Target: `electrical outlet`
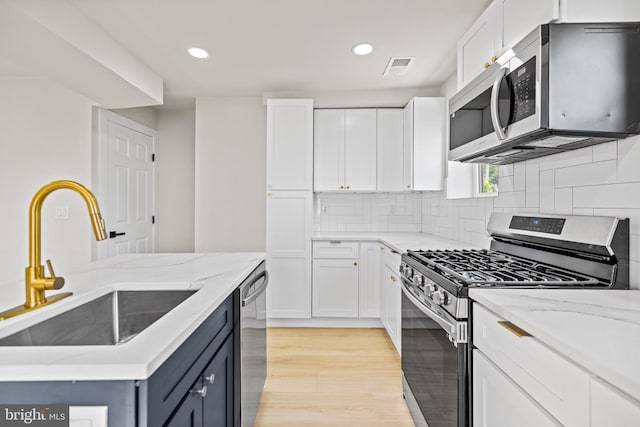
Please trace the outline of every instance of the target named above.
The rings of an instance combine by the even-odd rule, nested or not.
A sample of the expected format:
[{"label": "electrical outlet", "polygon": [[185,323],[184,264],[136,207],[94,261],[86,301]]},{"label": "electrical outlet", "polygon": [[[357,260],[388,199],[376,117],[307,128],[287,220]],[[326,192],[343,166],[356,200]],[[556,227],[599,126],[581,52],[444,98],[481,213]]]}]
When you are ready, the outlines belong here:
[{"label": "electrical outlet", "polygon": [[56,206],[55,209],[55,219],[58,220],[68,220],[69,218],[69,207],[67,206]]}]

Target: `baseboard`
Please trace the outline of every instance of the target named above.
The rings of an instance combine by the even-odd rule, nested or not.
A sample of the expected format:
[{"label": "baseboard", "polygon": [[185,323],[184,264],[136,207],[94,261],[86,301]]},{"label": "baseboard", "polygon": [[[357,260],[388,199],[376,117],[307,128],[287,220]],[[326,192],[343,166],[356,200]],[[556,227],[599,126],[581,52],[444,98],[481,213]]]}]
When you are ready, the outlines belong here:
[{"label": "baseboard", "polygon": [[267,327],[297,327],[320,328],[383,328],[380,318],[322,318],[300,319],[278,318],[267,318]]}]

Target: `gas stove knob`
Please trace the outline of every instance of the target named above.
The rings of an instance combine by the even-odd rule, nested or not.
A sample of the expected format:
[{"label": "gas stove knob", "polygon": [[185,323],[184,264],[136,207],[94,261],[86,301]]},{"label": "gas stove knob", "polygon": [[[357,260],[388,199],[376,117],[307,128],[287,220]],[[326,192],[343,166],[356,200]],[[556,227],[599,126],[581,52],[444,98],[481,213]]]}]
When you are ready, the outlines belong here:
[{"label": "gas stove knob", "polygon": [[427,296],[431,297],[433,295],[434,289],[434,284],[430,283],[428,283],[425,288],[425,292]]},{"label": "gas stove knob", "polygon": [[422,286],[424,282],[424,279],[422,275],[418,274],[414,275],[412,280],[414,285],[417,286]]},{"label": "gas stove knob", "polygon": [[446,305],[449,301],[448,295],[442,290],[437,290],[439,291],[434,292],[432,297],[434,302],[439,305]]}]

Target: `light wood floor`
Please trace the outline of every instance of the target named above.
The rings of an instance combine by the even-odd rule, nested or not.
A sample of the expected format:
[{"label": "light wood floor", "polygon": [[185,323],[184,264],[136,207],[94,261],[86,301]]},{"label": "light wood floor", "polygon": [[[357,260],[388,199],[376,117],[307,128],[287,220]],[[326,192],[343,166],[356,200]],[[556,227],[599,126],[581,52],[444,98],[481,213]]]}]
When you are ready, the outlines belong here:
[{"label": "light wood floor", "polygon": [[268,343],[268,374],[257,417],[255,427],[316,426],[365,426],[414,427],[413,422],[402,395],[400,360],[384,329],[337,329],[269,328],[267,333]]}]

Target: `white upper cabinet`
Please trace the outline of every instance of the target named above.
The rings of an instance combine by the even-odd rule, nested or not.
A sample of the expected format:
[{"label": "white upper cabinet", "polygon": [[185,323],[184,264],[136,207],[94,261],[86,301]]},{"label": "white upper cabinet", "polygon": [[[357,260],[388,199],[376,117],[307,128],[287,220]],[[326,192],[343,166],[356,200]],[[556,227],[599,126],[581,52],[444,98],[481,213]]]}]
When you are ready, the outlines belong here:
[{"label": "white upper cabinet", "polygon": [[554,22],[624,22],[640,20],[640,0],[610,0],[606,1],[596,0],[494,0],[468,30],[458,42],[457,82],[459,90],[493,63],[499,60],[500,56],[530,32],[538,25]]},{"label": "white upper cabinet", "polygon": [[404,164],[403,147],[404,143],[403,138],[403,110],[396,108],[391,109],[377,109],[377,191],[401,191],[406,189],[403,185]]},{"label": "white upper cabinet", "polygon": [[344,167],[345,119],[344,110],[324,109],[314,110],[314,191],[332,191],[344,189]]},{"label": "white upper cabinet", "polygon": [[372,191],[376,191],[376,160],[377,156],[376,147],[376,109],[349,109],[345,111],[345,188],[349,190]]},{"label": "white upper cabinet", "polygon": [[326,109],[314,111],[314,191],[376,191],[376,109]]},{"label": "white upper cabinet", "polygon": [[519,41],[530,32],[538,25],[551,22],[560,18],[560,0],[537,0],[533,2],[529,0],[498,0],[498,6],[501,10],[496,14],[502,19],[497,28],[502,28],[502,34],[499,54],[503,53]]},{"label": "white upper cabinet", "polygon": [[502,42],[501,37],[501,33],[498,29],[498,25],[502,18],[498,14],[500,10],[498,2],[494,0],[463,36],[458,42],[457,75],[458,89],[460,89],[478,75],[493,62],[497,60]]},{"label": "white upper cabinet", "polygon": [[313,100],[307,99],[268,99],[267,105],[267,190],[312,190],[313,142]]},{"label": "white upper cabinet", "polygon": [[439,191],[443,189],[445,149],[445,99],[440,97],[421,97],[412,99],[404,109],[403,176],[403,188],[407,190],[420,191]]}]

